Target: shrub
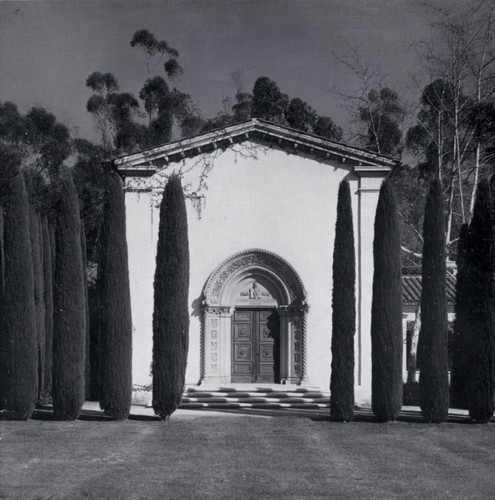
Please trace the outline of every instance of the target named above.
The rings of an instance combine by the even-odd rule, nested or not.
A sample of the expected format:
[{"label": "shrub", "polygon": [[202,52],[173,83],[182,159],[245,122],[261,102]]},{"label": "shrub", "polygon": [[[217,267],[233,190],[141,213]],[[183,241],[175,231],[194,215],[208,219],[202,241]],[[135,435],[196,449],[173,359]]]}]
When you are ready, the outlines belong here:
[{"label": "shrub", "polygon": [[34,280],[29,227],[29,205],[23,177],[19,174],[2,186],[2,203],[3,213],[0,241],[2,245],[3,265],[1,269],[3,288],[0,292],[0,406],[4,418],[19,420],[30,418],[34,409],[38,393],[38,343],[35,323]]},{"label": "shrub", "polygon": [[398,418],[401,409],[403,388],[402,377],[402,349],[403,345],[402,332],[401,275],[401,260],[400,233],[395,194],[389,180],[385,180],[381,188],[377,208],[375,222],[375,232],[373,248],[374,264],[371,331],[372,353],[372,411],[378,421],[392,421]]},{"label": "shrub", "polygon": [[333,263],[333,285],[332,304],[333,308],[332,323],[332,358],[330,392],[330,409],[332,418],[341,421],[351,421],[354,416],[354,340],[356,315],[355,308],[355,255],[352,213],[350,189],[348,181],[342,181],[339,187]]},{"label": "shrub", "polygon": [[153,409],[163,419],[168,419],[179,405],[184,388],[188,348],[189,315],[188,310],[189,270],[189,255],[186,206],[179,176],[171,176],[165,188],[160,209],[160,220],[154,284],[153,343]]},{"label": "shrub", "polygon": [[445,240],[444,209],[442,185],[439,180],[433,180],[430,186],[430,190],[426,202],[423,232],[424,240],[422,266],[422,294],[421,299],[422,321],[418,344],[418,358],[421,366],[420,381],[420,403],[423,419],[427,422],[441,422],[447,419],[449,404],[448,355],[448,333],[446,283],[446,263]]},{"label": "shrub", "polygon": [[132,387],[132,329],[127,246],[126,235],[124,194],[120,179],[116,173],[109,173],[103,223],[101,234],[101,256],[98,274],[98,281],[101,298],[101,308],[104,313],[101,318],[100,340],[101,344],[101,386],[100,405],[106,414],[116,419],[124,419],[128,417],[131,405]]},{"label": "shrub", "polygon": [[80,224],[78,197],[71,176],[66,170],[61,173],[55,237],[55,267],[53,292],[54,298],[54,311],[52,393],[54,413],[57,419],[72,420],[77,418],[83,405],[85,393],[84,381],[85,365],[85,323],[84,290]]}]

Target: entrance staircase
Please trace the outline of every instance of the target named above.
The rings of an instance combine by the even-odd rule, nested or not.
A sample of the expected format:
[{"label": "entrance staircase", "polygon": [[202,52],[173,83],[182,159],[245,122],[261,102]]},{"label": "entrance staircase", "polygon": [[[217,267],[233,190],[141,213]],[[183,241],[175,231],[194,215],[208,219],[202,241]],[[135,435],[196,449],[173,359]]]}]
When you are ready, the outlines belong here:
[{"label": "entrance staircase", "polygon": [[290,409],[305,410],[324,410],[329,408],[329,392],[323,392],[317,387],[303,387],[295,385],[263,384],[231,384],[227,386],[191,386],[187,387],[182,398],[181,409],[205,409],[228,410],[243,409],[276,410]]}]

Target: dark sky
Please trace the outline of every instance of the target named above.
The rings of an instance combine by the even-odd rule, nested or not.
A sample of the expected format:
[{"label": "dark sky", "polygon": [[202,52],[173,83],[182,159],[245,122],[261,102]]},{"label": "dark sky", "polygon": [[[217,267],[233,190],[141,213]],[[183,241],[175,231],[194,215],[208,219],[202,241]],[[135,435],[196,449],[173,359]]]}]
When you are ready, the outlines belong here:
[{"label": "dark sky", "polygon": [[[204,116],[215,115],[222,107],[222,100],[235,93],[229,74],[240,70],[245,89],[250,91],[257,76],[267,76],[276,81],[284,93],[304,99],[320,113],[331,116],[341,125],[346,125],[348,116],[332,87],[352,91],[355,82],[332,55],[332,51],[340,54],[351,45],[359,46],[362,54],[389,75],[389,84],[397,90],[415,97],[409,86],[409,74],[419,69],[412,43],[430,36],[431,12],[413,0],[134,0],[0,1],[0,101],[13,100],[23,113],[34,105],[43,105],[80,136],[93,138],[92,121],[84,106],[91,92],[85,86],[86,77],[93,71],[112,72],[118,79],[121,89],[137,95],[146,77],[143,54],[129,44],[135,30],[146,28],[179,50],[184,75],[177,87],[191,94]],[[161,64],[155,70],[161,75]],[[467,1],[455,0],[463,6]]]}]

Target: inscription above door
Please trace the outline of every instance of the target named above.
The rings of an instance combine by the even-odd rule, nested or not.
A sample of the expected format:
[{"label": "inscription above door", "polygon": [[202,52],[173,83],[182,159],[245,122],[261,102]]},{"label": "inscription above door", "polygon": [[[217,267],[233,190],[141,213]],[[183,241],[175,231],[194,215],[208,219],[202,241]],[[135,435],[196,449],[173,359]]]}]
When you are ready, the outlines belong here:
[{"label": "inscription above door", "polygon": [[235,298],[235,305],[257,307],[261,306],[266,307],[272,307],[277,305],[277,301],[266,287],[256,281],[250,281],[239,291]]}]

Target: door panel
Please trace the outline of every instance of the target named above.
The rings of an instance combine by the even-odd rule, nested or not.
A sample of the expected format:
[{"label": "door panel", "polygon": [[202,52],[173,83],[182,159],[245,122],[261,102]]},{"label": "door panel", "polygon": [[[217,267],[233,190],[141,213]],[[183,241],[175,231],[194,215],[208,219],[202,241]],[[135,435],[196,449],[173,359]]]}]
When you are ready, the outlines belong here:
[{"label": "door panel", "polygon": [[274,309],[264,310],[235,310],[233,320],[232,359],[232,382],[250,383],[257,382],[273,383],[275,379],[274,368],[274,349],[275,345],[273,335],[267,325],[271,315],[276,313]]},{"label": "door panel", "polygon": [[270,315],[275,312],[272,310],[262,310],[258,312],[257,322],[258,320],[257,328],[258,350],[257,348],[258,358],[258,365],[257,370],[258,374],[257,381],[260,382],[274,383],[274,341],[272,335],[272,333],[267,326],[267,322]]},{"label": "door panel", "polygon": [[251,322],[247,323],[235,323],[234,328],[234,342],[252,342],[252,326],[253,326]]}]

